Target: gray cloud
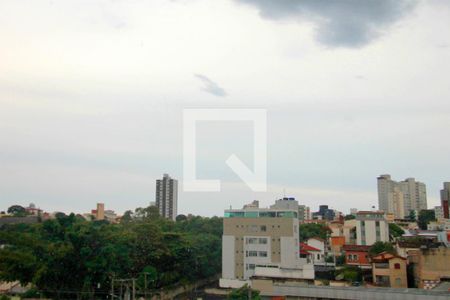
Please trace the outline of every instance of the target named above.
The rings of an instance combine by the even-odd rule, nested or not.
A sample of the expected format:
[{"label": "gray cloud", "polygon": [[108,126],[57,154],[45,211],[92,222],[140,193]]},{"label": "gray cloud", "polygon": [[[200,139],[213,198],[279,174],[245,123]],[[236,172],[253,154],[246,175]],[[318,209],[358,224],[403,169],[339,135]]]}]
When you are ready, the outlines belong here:
[{"label": "gray cloud", "polygon": [[227,96],[227,92],[216,83],[210,79],[208,77],[201,74],[194,74],[194,76],[200,80],[201,80],[204,85],[203,90],[211,94],[219,97],[223,97]]},{"label": "gray cloud", "polygon": [[262,17],[274,20],[278,20],[291,19],[299,21],[306,21],[313,22],[316,26],[316,37],[317,41],[324,45],[332,47],[360,47],[365,45],[380,36],[384,30],[398,20],[415,6],[417,0],[344,0],[340,1],[326,0],[234,0],[238,2],[252,5],[257,7]]}]

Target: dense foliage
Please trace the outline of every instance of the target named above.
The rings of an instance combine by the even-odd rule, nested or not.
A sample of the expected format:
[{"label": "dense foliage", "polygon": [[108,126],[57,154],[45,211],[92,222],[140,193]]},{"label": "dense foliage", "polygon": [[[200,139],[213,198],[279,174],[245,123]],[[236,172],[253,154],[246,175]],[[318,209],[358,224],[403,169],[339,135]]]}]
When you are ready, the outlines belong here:
[{"label": "dense foliage", "polygon": [[395,239],[396,238],[400,237],[405,233],[403,229],[401,227],[394,223],[389,223],[389,231],[391,238]]},{"label": "dense foliage", "polygon": [[95,221],[89,222],[72,214],[32,225],[21,224],[5,226],[0,231],[0,244],[4,245],[0,250],[0,280],[9,281],[19,281],[24,284],[30,283],[46,295],[56,298],[91,298],[95,295],[100,298],[106,298],[110,288],[111,278],[137,278],[138,289],[142,289],[143,274],[146,274],[149,288],[159,288],[177,284],[181,284],[212,276],[221,271],[221,248],[222,218],[189,217],[177,222],[160,218],[153,208],[144,208],[128,214],[121,224],[110,224],[105,221]]},{"label": "dense foliage", "polygon": [[244,286],[238,289],[233,289],[229,294],[227,298],[229,299],[238,300],[259,300],[261,299],[259,291],[252,289],[246,284]]},{"label": "dense foliage", "polygon": [[427,226],[431,221],[435,221],[436,220],[435,215],[435,211],[432,209],[428,210],[422,210],[419,212],[418,219],[418,224],[419,228],[423,230],[427,230]]},{"label": "dense foliage", "polygon": [[369,255],[371,256],[375,256],[383,252],[386,252],[394,254],[396,253],[396,251],[394,247],[391,243],[387,242],[377,241],[369,248]]},{"label": "dense foliage", "polygon": [[306,223],[304,224],[300,224],[299,229],[299,237],[301,242],[303,242],[312,237],[319,237],[325,240],[327,239],[327,235],[331,233],[331,231],[327,226],[323,224],[313,223]]}]

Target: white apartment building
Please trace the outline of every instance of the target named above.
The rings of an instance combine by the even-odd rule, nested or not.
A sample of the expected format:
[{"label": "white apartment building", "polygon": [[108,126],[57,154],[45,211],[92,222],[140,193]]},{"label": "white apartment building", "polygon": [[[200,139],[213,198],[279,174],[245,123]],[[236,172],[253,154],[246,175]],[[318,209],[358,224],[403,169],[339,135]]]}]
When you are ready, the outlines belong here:
[{"label": "white apartment building", "polygon": [[356,245],[373,245],[376,241],[389,242],[389,225],[386,219],[384,212],[380,211],[359,211],[356,215]]},{"label": "white apartment building", "polygon": [[427,202],[426,187],[424,183],[416,181],[414,178],[408,178],[403,181],[398,182],[391,179],[391,175],[382,175],[377,178],[378,194],[379,209],[385,212],[394,214],[395,218],[401,219],[408,215],[411,210],[413,210],[417,212],[424,209],[427,209]]},{"label": "white apartment building", "polygon": [[444,212],[442,206],[435,206],[434,208],[435,216],[436,220],[439,220],[444,219]]},{"label": "white apartment building", "polygon": [[238,209],[225,210],[222,244],[222,276],[219,286],[236,288],[250,282],[251,277],[258,276],[268,278],[281,278],[314,279],[314,270],[312,265],[306,267],[304,259],[300,258],[299,243],[299,230],[298,211],[294,209],[266,208],[260,208],[253,205]]}]

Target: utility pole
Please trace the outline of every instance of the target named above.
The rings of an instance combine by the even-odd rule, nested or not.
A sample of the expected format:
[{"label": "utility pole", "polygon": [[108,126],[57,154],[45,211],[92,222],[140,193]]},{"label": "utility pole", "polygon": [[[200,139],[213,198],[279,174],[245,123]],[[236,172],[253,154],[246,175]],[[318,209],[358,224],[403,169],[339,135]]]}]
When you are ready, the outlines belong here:
[{"label": "utility pole", "polygon": [[135,297],[136,293],[135,284],[136,279],[134,277],[132,280],[132,300],[133,300],[137,299]]}]

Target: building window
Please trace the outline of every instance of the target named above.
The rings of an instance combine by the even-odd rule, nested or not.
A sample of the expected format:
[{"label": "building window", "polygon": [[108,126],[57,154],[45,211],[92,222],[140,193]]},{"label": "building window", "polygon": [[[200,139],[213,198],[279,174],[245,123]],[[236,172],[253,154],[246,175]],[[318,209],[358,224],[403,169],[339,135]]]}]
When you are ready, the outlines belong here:
[{"label": "building window", "polygon": [[266,230],[266,225],[261,225],[260,228],[261,233],[262,232],[266,232],[267,228]]},{"label": "building window", "polygon": [[267,244],[267,238],[259,238],[259,244]]},{"label": "building window", "polygon": [[397,278],[395,279],[396,285],[401,285],[402,283],[402,282],[401,278]]},{"label": "building window", "polygon": [[257,257],[258,255],[257,251],[246,251],[246,256],[249,257]]},{"label": "building window", "polygon": [[261,257],[267,257],[267,252],[265,251],[259,251],[258,255]]},{"label": "building window", "polygon": [[395,269],[400,269],[400,264],[399,263],[395,263],[394,266]]}]

